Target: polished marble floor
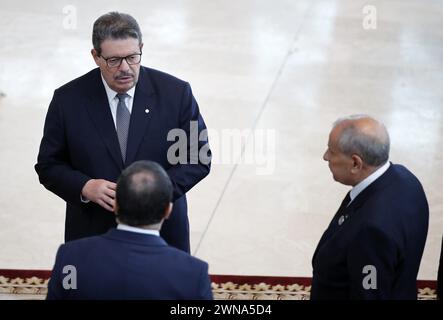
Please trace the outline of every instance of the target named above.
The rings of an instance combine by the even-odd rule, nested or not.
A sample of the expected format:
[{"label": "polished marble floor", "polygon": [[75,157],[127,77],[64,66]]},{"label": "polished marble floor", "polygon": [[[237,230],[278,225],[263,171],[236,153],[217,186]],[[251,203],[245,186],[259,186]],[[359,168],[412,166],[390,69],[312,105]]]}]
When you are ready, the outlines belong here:
[{"label": "polished marble floor", "polygon": [[41,186],[33,169],[41,136],[45,113],[54,89],[95,67],[90,55],[92,22],[101,14],[113,10],[131,13],[140,23],[144,36],[143,64],[175,75],[190,82],[210,131],[215,160],[211,175],[189,193],[192,250],[195,255],[209,262],[211,274],[225,274],[292,276],[311,276],[310,262],[315,246],[348,188],[334,182],[322,157],[332,122],[340,116],[357,113],[368,113],[382,120],[390,131],[392,142],[391,161],[405,165],[419,177],[427,193],[430,209],[430,228],[418,279],[435,279],[443,229],[443,106],[443,2],[435,0],[374,0],[370,2],[359,0],[255,0],[95,1],[11,1],[0,0],[0,153],[0,268],[51,269],[56,249],[63,239],[64,203]]}]

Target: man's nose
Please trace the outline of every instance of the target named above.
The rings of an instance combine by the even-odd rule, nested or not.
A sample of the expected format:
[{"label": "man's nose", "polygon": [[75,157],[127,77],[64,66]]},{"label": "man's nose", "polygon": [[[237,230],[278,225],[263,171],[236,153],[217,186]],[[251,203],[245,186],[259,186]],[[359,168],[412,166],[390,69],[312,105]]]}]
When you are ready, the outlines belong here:
[{"label": "man's nose", "polygon": [[329,161],[328,155],[328,151],[326,151],[323,156],[323,160],[325,161]]},{"label": "man's nose", "polygon": [[119,67],[119,71],[128,71],[129,69],[129,65],[126,60],[127,59],[122,59],[122,61]]}]

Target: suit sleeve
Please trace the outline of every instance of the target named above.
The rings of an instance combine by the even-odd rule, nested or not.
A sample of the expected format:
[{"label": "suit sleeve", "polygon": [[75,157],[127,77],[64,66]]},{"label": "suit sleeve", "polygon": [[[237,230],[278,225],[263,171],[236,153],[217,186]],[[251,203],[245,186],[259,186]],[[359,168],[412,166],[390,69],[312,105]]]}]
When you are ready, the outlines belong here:
[{"label": "suit sleeve", "polygon": [[204,262],[200,275],[200,281],[199,290],[198,294],[199,300],[213,300],[213,298],[211,282],[208,272],[208,264]]},{"label": "suit sleeve", "polygon": [[63,245],[59,247],[56,255],[56,259],[55,264],[52,271],[51,277],[48,283],[48,290],[46,300],[59,300],[64,298],[63,292],[65,291],[62,285],[61,273],[63,268],[62,263],[62,259]]},{"label": "suit sleeve", "polygon": [[41,141],[40,148],[35,169],[39,177],[40,182],[49,190],[68,202],[75,203],[80,203],[80,196],[82,188],[90,178],[81,172],[76,170],[71,166],[64,122],[63,110],[58,101],[57,90],[55,92],[46,116],[43,137]]},{"label": "suit sleeve", "polygon": [[173,196],[175,200],[182,196],[206,176],[209,174],[211,161],[211,151],[209,147],[207,132],[205,123],[200,113],[198,105],[192,93],[191,86],[187,83],[184,88],[181,101],[180,114],[180,120],[179,118],[180,127],[186,134],[186,146],[185,150],[187,151],[185,163],[179,162],[173,165],[167,172],[172,181],[174,188]]},{"label": "suit sleeve", "polygon": [[392,299],[392,289],[399,252],[398,247],[393,239],[378,227],[372,226],[367,226],[359,233],[351,245],[348,254],[347,260],[350,277],[350,298],[362,300],[387,299]]}]

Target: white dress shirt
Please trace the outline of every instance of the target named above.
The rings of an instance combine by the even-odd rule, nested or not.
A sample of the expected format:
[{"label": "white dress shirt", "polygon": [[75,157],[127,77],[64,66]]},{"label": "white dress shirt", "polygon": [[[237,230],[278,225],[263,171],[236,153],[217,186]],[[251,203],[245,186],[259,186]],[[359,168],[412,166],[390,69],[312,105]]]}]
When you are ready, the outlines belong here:
[{"label": "white dress shirt", "polygon": [[389,161],[386,162],[386,163],[366,178],[355,186],[354,186],[350,192],[350,196],[351,200],[349,204],[365,189],[377,179],[385,173],[388,169],[390,165]]},{"label": "white dress shirt", "polygon": [[[116,127],[116,116],[117,108],[119,100],[116,95],[118,94],[116,91],[112,90],[106,82],[102,74],[101,77],[105,88],[108,99],[109,104],[113,119],[115,127]],[[132,113],[132,109],[135,91],[135,85],[134,87],[127,91],[128,97],[126,97],[125,102],[126,105],[130,113]]]},{"label": "white dress shirt", "polygon": [[[116,95],[118,94],[118,93],[111,89],[103,77],[103,75],[101,75],[102,80],[107,96],[114,123],[115,128],[116,126],[116,116],[117,108],[119,100]],[[126,105],[130,113],[132,112],[133,99],[135,92],[135,85],[134,87],[127,91],[128,97],[126,97],[125,102]],[[81,202],[86,203],[87,203],[91,200],[89,200],[80,195]]]},{"label": "white dress shirt", "polygon": [[117,229],[120,230],[132,232],[145,234],[159,236],[159,232],[158,230],[146,229],[135,227],[123,224],[121,224],[121,223],[117,225]]}]

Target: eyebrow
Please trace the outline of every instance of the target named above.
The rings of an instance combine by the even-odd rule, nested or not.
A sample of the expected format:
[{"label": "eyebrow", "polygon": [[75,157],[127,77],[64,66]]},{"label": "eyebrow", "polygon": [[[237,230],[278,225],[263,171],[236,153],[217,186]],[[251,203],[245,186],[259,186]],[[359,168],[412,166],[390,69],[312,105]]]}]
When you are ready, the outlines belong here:
[{"label": "eyebrow", "polygon": [[112,56],[112,55],[108,58],[106,59],[119,58],[124,58],[129,56],[141,54],[141,52],[137,52],[135,53],[131,53],[125,56]]}]

